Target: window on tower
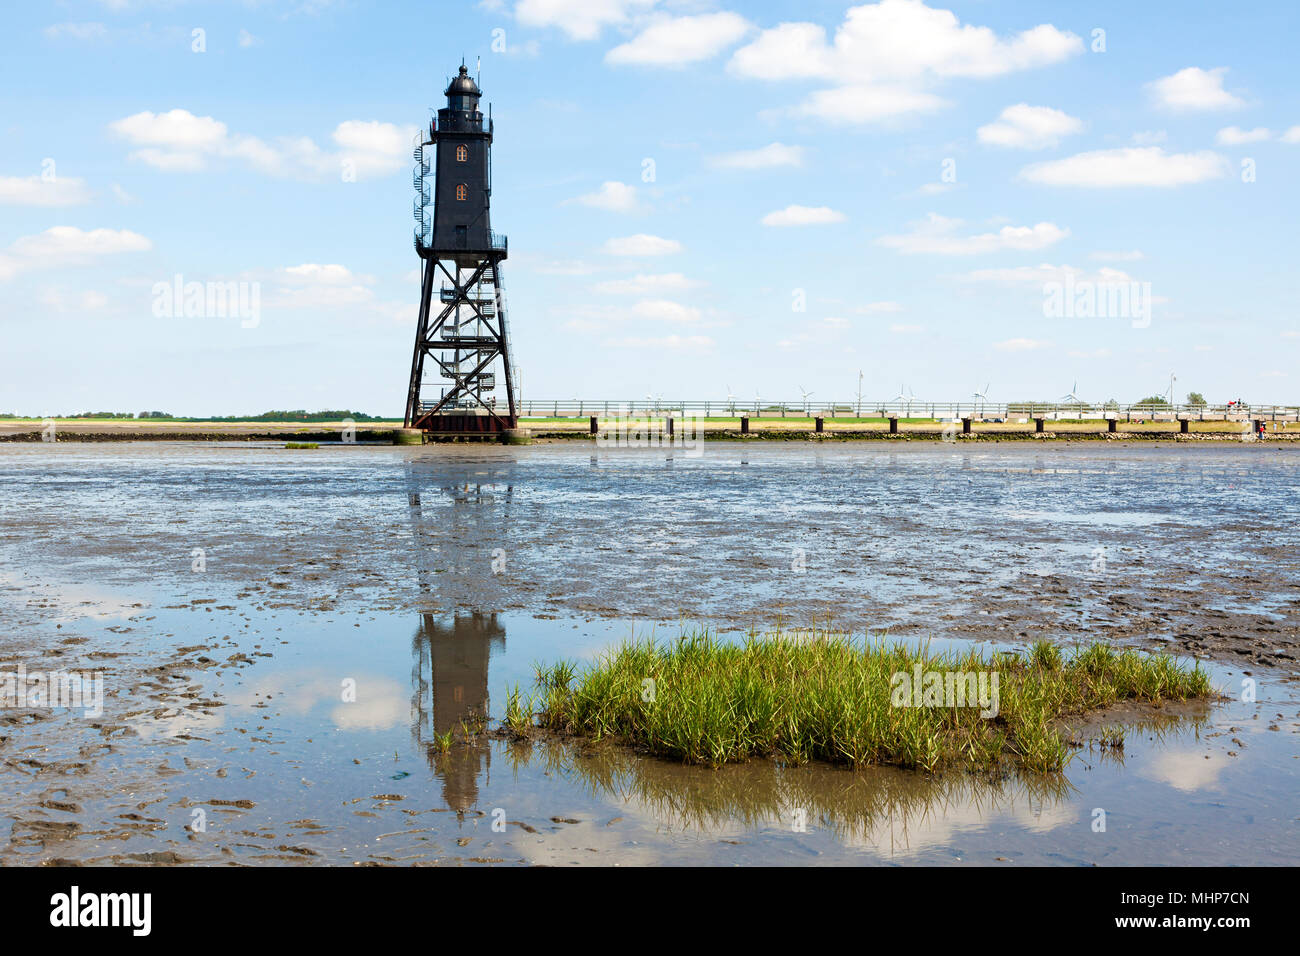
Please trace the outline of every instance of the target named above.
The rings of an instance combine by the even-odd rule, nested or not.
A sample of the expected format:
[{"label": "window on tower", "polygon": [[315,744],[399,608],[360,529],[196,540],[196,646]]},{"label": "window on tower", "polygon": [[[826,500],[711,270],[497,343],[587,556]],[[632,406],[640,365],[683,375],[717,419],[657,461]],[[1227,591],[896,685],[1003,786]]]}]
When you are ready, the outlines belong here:
[{"label": "window on tower", "polygon": [[458,184],[455,191],[456,199],[462,201],[467,200],[468,196],[468,188],[466,184]]},{"label": "window on tower", "polygon": [[457,162],[467,162],[468,158],[468,150],[467,146],[462,144],[456,147],[456,158]]}]

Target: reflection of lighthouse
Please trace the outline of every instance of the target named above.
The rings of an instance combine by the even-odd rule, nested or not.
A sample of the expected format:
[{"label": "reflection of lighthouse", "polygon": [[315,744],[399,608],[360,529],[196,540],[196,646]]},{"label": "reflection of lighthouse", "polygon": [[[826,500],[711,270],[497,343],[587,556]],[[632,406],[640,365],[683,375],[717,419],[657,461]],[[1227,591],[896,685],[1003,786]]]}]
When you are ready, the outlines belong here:
[{"label": "reflection of lighthouse", "polygon": [[[472,744],[462,741],[461,723],[487,717],[489,710],[488,676],[491,652],[504,650],[505,632],[494,614],[473,613],[440,620],[433,614],[423,614],[413,641],[415,658],[416,722],[412,732],[425,750],[436,773],[443,781],[443,796],[448,806],[461,811],[476,805],[478,795],[477,784],[479,773],[490,770],[490,747],[482,737]],[[433,737],[451,732],[458,741],[444,754],[437,745]]]},{"label": "reflection of lighthouse", "polygon": [[420,594],[436,597],[438,606],[445,609],[482,606],[485,596],[482,589],[487,582],[505,580],[497,577],[500,565],[493,565],[497,555],[505,555],[511,544],[508,537],[513,496],[513,461],[464,464],[419,460],[406,463],[406,481],[416,578]]}]

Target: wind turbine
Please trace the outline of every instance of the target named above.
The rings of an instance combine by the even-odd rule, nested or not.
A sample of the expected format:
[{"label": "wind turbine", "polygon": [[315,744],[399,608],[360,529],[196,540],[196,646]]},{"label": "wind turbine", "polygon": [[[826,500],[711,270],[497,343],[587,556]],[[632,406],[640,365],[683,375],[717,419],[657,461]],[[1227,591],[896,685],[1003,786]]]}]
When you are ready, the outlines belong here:
[{"label": "wind turbine", "polygon": [[890,403],[900,407],[907,400],[907,396],[905,393],[905,386],[900,383],[900,390],[897,396],[892,399]]},{"label": "wind turbine", "polygon": [[860,369],[859,374],[857,394],[857,414],[861,416],[862,396],[863,373]]},{"label": "wind turbine", "polygon": [[727,384],[727,397],[729,412],[729,414],[734,415],[735,413],[735,400],[737,396],[733,392],[731,386]]},{"label": "wind turbine", "polygon": [[980,403],[980,411],[982,415],[983,403],[987,401],[987,395],[991,383],[986,385],[983,390],[976,390],[971,397]]},{"label": "wind turbine", "polygon": [[808,399],[813,393],[804,389],[802,385],[798,385],[799,389],[802,395],[804,413],[807,414],[808,410]]},{"label": "wind turbine", "polygon": [[1077,380],[1075,380],[1071,390],[1058,400],[1076,405],[1076,411],[1082,410],[1083,403],[1077,394]]}]

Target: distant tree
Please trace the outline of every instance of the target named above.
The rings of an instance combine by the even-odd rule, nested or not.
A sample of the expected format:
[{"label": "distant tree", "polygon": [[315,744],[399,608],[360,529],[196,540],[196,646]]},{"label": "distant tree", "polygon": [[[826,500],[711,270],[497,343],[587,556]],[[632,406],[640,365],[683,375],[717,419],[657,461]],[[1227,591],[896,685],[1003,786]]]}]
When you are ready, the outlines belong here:
[{"label": "distant tree", "polygon": [[1190,406],[1205,406],[1207,403],[1203,395],[1198,392],[1189,392],[1186,397],[1186,403]]},{"label": "distant tree", "polygon": [[1150,396],[1139,400],[1138,405],[1151,406],[1167,407],[1170,403],[1162,396]]},{"label": "distant tree", "polygon": [[1104,404],[1104,408],[1111,410],[1116,410],[1120,407],[1118,401],[1112,398]]}]

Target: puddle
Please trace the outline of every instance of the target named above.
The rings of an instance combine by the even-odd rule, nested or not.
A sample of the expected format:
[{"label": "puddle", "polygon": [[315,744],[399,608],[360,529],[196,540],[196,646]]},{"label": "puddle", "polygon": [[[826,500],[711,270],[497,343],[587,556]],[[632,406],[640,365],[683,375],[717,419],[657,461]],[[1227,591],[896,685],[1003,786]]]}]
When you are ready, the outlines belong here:
[{"label": "puddle", "polygon": [[[105,713],[0,711],[0,765],[4,778],[0,862],[584,864],[1263,864],[1300,862],[1295,808],[1300,707],[1288,657],[1295,645],[1295,574],[1288,554],[1294,496],[1281,496],[1266,523],[1252,509],[1258,482],[1280,487],[1296,480],[1289,460],[1267,458],[1243,475],[1233,455],[1206,456],[1183,515],[1165,512],[1182,452],[983,452],[967,475],[953,455],[737,448],[687,461],[625,453],[616,463],[576,448],[478,451],[339,448],[306,464],[270,448],[0,449],[0,668],[98,670],[105,676]],[[531,687],[535,662],[591,658],[634,632],[677,633],[676,617],[733,601],[738,612],[686,616],[739,627],[833,609],[847,627],[893,622],[901,639],[931,638],[935,649],[1100,637],[1200,654],[1232,699],[1176,717],[1148,714],[1129,731],[1122,754],[1083,748],[1061,777],[924,776],[888,768],[781,767],[763,760],[713,771],[634,755],[620,747],[567,739],[517,745],[483,734],[444,750],[439,738],[502,716],[507,686]],[[998,502],[1012,470],[1038,499],[1034,513],[1116,511],[1116,498],[1094,483],[1119,480],[1133,514],[1168,521],[1046,522],[1045,537],[1027,537]],[[990,588],[987,569],[1011,561],[1031,571]],[[943,508],[909,513],[895,504],[903,496]],[[792,572],[790,550],[806,542],[806,570]],[[1257,702],[1239,700],[1245,678],[1257,681]],[[1090,568],[1101,540],[1110,576]],[[799,601],[799,593],[818,589],[832,600]],[[193,571],[193,548],[204,549],[206,570]],[[1228,549],[1253,561],[1222,567]],[[987,492],[984,510],[963,503]]]}]

